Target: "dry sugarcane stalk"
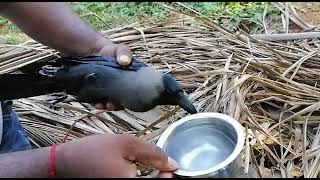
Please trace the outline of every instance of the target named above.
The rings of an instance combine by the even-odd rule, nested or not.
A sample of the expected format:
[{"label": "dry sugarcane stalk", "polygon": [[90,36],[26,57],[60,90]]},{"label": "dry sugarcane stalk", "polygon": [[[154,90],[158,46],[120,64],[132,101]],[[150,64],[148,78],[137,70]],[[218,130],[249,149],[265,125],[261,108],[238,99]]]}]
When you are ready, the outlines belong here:
[{"label": "dry sugarcane stalk", "polygon": [[286,41],[290,40],[305,39],[311,39],[320,38],[320,32],[304,32],[302,33],[295,33],[277,34],[267,34],[251,35],[251,37],[252,37],[259,40],[270,41]]}]

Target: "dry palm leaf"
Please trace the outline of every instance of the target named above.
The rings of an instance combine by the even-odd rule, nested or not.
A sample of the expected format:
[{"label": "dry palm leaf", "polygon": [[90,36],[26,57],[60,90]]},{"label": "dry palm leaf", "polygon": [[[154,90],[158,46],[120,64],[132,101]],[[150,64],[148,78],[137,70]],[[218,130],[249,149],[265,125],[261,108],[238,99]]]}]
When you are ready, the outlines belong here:
[{"label": "dry palm leaf", "polygon": [[[103,31],[102,35],[110,37],[114,42],[120,42],[128,44],[132,51],[149,65],[154,67],[161,71],[172,74],[189,94],[197,109],[201,112],[218,112],[227,114],[233,117],[249,129],[246,144],[246,171],[249,161],[259,169],[259,175],[265,177],[264,171],[270,171],[275,177],[280,175],[288,177],[300,176],[315,177],[319,175],[319,161],[320,93],[318,85],[320,81],[319,40],[289,41],[284,43],[256,40],[243,34],[233,34],[220,26],[187,9],[183,12],[186,16],[161,22],[141,24],[137,23],[121,28]],[[92,134],[107,133],[127,133],[135,135],[151,142],[156,141],[160,134],[173,122],[186,115],[185,111],[168,106],[158,107],[155,113],[143,116],[139,113],[126,111],[116,112],[97,112],[91,105],[70,100],[53,105],[50,101],[55,96],[43,96],[14,101],[14,107],[33,144],[39,147],[48,146],[54,143],[61,142],[71,126],[75,124],[66,140],[70,140]],[[56,58],[58,53],[34,41],[30,41],[16,46],[2,44],[0,48],[0,73],[7,73],[18,72],[21,67],[39,61],[45,61]],[[289,16],[297,21],[297,17]]]}]

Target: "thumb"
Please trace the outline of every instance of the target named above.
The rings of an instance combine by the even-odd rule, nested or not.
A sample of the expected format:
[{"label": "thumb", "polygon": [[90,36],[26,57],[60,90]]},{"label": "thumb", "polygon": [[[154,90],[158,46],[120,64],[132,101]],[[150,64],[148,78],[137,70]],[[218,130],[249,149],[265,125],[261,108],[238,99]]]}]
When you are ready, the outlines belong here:
[{"label": "thumb", "polygon": [[123,66],[127,66],[131,63],[132,57],[132,53],[129,48],[129,47],[123,44],[118,44],[116,48],[116,58],[119,64]]},{"label": "thumb", "polygon": [[177,164],[173,159],[168,157],[160,148],[150,143],[145,142],[137,138],[135,138],[135,142],[134,148],[130,148],[130,152],[127,154],[130,154],[130,160],[140,164],[151,166],[156,169],[160,171],[169,172],[171,172],[177,169]]}]

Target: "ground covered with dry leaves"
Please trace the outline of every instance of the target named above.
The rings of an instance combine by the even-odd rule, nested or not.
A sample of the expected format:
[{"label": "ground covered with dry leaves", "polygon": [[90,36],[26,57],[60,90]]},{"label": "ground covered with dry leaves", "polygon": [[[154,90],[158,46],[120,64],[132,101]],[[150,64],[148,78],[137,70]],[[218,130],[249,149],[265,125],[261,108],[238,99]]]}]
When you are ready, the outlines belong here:
[{"label": "ground covered with dry leaves", "polygon": [[[165,21],[147,24],[134,23],[122,28],[104,31],[103,34],[114,41],[128,44],[135,55],[151,66],[173,75],[188,93],[196,108],[201,112],[218,112],[228,114],[241,123],[246,131],[246,142],[243,151],[243,160],[244,170],[248,171],[249,164],[256,169],[258,177],[318,177],[320,158],[319,147],[320,135],[319,131],[320,119],[320,89],[318,83],[320,79],[320,70],[319,39],[301,39],[289,41],[264,41],[255,39],[243,33],[232,33],[209,20],[196,15],[190,11],[190,16],[184,15],[178,18]],[[48,146],[62,141],[72,125],[67,141],[92,134],[107,133],[129,133],[151,142],[155,142],[159,136],[169,125],[187,114],[177,107],[158,107],[150,112],[138,113],[127,111],[112,112],[98,111],[92,105],[78,102],[70,96],[66,101],[55,103],[61,94],[57,94],[17,100],[14,103],[14,109],[18,114],[22,123],[35,147]],[[45,61],[59,57],[58,53],[34,41],[30,41],[20,45],[0,45],[0,74],[16,72],[25,65],[39,61]]]}]

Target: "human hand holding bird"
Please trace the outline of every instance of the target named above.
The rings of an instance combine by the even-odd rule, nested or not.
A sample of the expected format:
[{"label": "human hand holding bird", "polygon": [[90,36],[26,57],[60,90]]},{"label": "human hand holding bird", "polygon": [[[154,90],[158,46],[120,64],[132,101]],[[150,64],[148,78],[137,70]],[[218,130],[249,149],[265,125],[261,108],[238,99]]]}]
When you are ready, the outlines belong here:
[{"label": "human hand holding bird", "polygon": [[[150,110],[159,105],[178,105],[190,113],[193,114],[197,112],[193,105],[188,99],[183,90],[173,77],[168,74],[162,73],[153,68],[146,65],[141,61],[134,59],[129,66],[121,66],[116,59],[108,57],[96,56],[89,56],[82,58],[63,58],[59,59],[54,62],[49,62],[37,73],[39,69],[34,69],[32,73],[21,75],[14,75],[0,76],[0,82],[10,81],[9,79],[14,80],[14,87],[8,88],[11,90],[4,92],[0,91],[0,97],[5,98],[19,98],[40,95],[47,93],[66,91],[68,94],[75,95],[80,101],[89,103],[104,102],[112,103],[116,110],[124,108],[137,112],[145,112]],[[20,91],[23,87],[24,91]]]}]

